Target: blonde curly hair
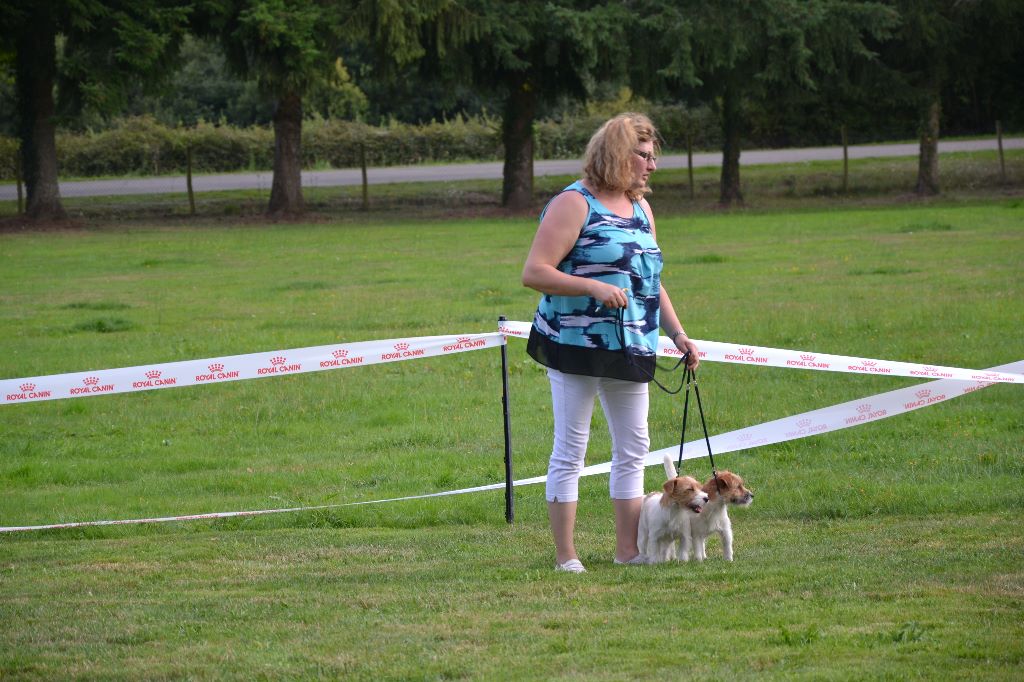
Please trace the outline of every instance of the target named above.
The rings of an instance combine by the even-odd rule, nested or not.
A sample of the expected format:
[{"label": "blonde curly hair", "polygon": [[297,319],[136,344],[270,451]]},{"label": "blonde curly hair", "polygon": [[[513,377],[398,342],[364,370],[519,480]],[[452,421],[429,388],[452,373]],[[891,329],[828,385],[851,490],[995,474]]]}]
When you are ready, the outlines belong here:
[{"label": "blonde curly hair", "polygon": [[638,144],[652,141],[656,155],[660,150],[657,131],[650,119],[644,114],[630,112],[617,115],[603,124],[589,140],[584,156],[583,177],[585,181],[600,190],[625,192],[631,201],[638,201],[653,190],[648,187],[634,188],[633,154]]}]

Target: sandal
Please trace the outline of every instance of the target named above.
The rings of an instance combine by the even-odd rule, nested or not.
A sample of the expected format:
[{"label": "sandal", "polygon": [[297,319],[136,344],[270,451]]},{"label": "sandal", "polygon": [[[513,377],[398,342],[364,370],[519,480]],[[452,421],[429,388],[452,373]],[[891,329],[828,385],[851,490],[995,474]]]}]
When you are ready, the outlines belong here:
[{"label": "sandal", "polygon": [[583,573],[587,571],[579,559],[570,559],[565,562],[560,564],[556,562],[555,567],[555,572]]}]

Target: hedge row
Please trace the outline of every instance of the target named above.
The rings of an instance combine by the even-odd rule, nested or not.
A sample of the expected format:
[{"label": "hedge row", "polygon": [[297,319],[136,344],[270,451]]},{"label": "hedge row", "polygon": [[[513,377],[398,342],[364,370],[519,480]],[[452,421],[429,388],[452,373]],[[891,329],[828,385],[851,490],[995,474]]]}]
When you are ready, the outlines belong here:
[{"label": "hedge row", "polygon": [[[187,168],[187,154],[191,151],[193,173],[269,170],[273,162],[274,136],[271,127],[239,128],[202,123],[193,128],[169,128],[146,116],[123,119],[107,130],[81,133],[58,131],[56,142],[61,176],[84,177],[183,174]],[[318,119],[303,123],[303,162],[306,168],[357,168],[364,149],[369,165],[398,165],[465,160],[500,160],[503,156],[499,121],[481,117],[414,126],[398,122],[377,128],[356,122]],[[678,107],[657,107],[649,111],[663,133],[667,148],[684,150],[688,134],[697,148],[709,149],[718,146],[718,124],[707,109],[694,112]],[[579,158],[590,136],[606,116],[590,115],[560,121],[542,120],[535,125],[536,158]],[[17,142],[10,138],[0,137],[0,179],[11,181],[16,177]]]}]

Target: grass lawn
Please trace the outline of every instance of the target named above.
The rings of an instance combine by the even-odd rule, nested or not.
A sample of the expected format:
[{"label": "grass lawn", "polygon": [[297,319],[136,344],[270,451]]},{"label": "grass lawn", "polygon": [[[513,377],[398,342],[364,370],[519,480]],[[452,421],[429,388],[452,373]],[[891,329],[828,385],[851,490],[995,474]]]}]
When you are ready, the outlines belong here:
[{"label": "grass lawn", "polygon": [[[1,535],[0,540],[0,678],[70,678],[631,679],[679,674],[680,667],[708,677],[811,679],[1019,679],[1024,661],[1024,392],[1003,384],[920,411],[835,433],[721,456],[718,465],[741,473],[758,494],[752,507],[734,513],[737,561],[726,564],[715,542],[704,565],[612,566],[613,530],[605,476],[582,482],[578,542],[587,575],[555,574],[541,486],[517,489],[517,523],[504,524],[501,492],[253,518]],[[117,222],[77,230],[0,233],[0,377],[8,378],[385,338],[492,331],[499,315],[529,320],[537,298],[517,282],[535,226],[533,218],[388,219],[378,215],[296,224]],[[498,482],[503,475],[499,364],[496,350],[439,358],[204,387],[2,406],[0,526],[374,500]],[[1018,198],[729,212],[658,211],[659,240],[666,255],[665,282],[694,338],[978,368],[1024,359],[1020,330],[1024,260],[1024,203]],[[914,380],[706,363],[700,372],[712,434],[915,384]],[[551,443],[547,380],[515,338],[509,342],[516,476],[542,475]],[[677,439],[682,400],[652,392],[652,447],[667,447]],[[610,443],[598,409],[587,463],[606,462]],[[651,467],[646,485],[659,487],[664,474]],[[707,477],[707,463],[692,461],[689,473]]]}]

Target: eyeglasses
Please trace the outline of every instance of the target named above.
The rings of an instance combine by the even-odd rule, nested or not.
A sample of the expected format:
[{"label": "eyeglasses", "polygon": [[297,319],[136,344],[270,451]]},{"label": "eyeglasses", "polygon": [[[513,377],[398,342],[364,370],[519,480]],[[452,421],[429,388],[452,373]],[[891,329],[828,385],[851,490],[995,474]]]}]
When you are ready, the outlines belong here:
[{"label": "eyeglasses", "polygon": [[657,162],[658,158],[653,152],[649,152],[634,150],[634,153],[645,160],[647,163]]}]

